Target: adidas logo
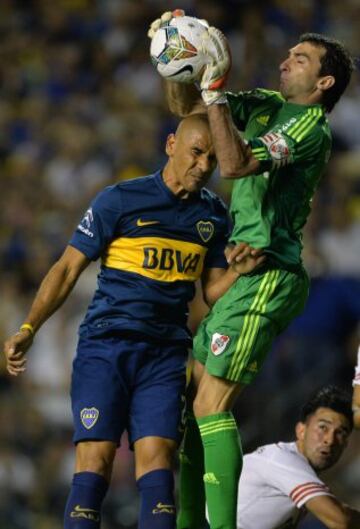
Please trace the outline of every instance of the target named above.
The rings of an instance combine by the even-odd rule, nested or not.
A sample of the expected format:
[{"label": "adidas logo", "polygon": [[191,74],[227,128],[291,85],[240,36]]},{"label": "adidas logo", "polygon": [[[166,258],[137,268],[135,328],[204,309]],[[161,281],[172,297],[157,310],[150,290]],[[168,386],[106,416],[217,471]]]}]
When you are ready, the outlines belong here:
[{"label": "adidas logo", "polygon": [[258,366],[256,361],[252,362],[247,368],[247,371],[254,372],[254,373],[258,372]]},{"label": "adidas logo", "polygon": [[216,485],[220,485],[220,483],[216,477],[214,473],[205,473],[203,477],[203,481],[206,483]]},{"label": "adidas logo", "polygon": [[256,121],[260,124],[264,126],[266,126],[268,123],[270,116],[268,115],[263,115],[265,116],[260,116],[256,118]]}]

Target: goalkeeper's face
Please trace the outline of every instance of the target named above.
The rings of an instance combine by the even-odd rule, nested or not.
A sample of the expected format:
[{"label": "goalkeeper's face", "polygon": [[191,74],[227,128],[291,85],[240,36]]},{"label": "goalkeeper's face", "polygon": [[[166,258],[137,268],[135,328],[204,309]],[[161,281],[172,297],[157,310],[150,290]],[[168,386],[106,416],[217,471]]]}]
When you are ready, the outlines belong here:
[{"label": "goalkeeper's face", "polygon": [[320,77],[321,59],[325,53],[325,49],[320,46],[315,46],[309,42],[305,41],[290,49],[288,57],[280,64],[280,92],[287,101],[296,103],[305,104],[309,102],[313,102],[314,97],[321,100],[323,90],[328,88],[329,76],[324,77]]},{"label": "goalkeeper's face", "polygon": [[166,169],[166,176],[165,181],[172,191],[178,196],[185,197],[190,193],[198,192],[208,181],[215,168],[217,163],[209,127],[206,121],[197,118],[191,119],[191,117],[183,121],[178,128],[175,134],[170,134],[167,141],[166,149],[169,159]]},{"label": "goalkeeper's face", "polygon": [[331,467],[336,463],[342,454],[347,444],[351,429],[348,419],[344,415],[329,408],[320,407],[312,415],[308,417],[305,423],[299,422],[296,426],[297,445],[299,450],[309,462],[312,467],[317,471],[321,471]]}]

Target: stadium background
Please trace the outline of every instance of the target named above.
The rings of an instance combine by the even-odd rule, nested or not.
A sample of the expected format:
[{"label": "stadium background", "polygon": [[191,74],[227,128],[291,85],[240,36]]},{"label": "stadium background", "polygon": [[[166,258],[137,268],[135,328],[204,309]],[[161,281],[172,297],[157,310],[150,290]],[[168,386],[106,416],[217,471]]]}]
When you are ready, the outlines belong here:
[{"label": "stadium background", "polygon": [[[1,0],[0,5],[0,293],[0,339],[14,332],[22,322],[31,299],[45,272],[61,253],[71,233],[97,189],[117,181],[152,172],[164,163],[163,141],[177,123],[166,111],[160,81],[149,62],[146,32],[149,23],[166,9],[180,7],[224,30],[232,45],[234,64],[229,88],[278,87],[278,64],[301,32],[310,30],[324,32],[343,40],[355,56],[360,54],[359,0],[257,0],[184,0],[178,3],[159,0]],[[313,205],[314,209],[305,233],[305,263],[312,276],[312,294],[304,315],[279,339],[258,380],[246,392],[236,410],[246,451],[264,443],[291,439],[299,404],[316,388],[331,381],[350,388],[359,337],[360,295],[360,86],[357,72],[350,87],[330,118],[334,134],[334,152],[326,175]],[[0,529],[61,529],[62,512],[72,473],[73,458],[71,418],[68,392],[72,357],[76,344],[76,330],[95,286],[96,264],[85,272],[70,300],[39,332],[29,357],[27,374],[15,380],[6,375],[2,358],[0,366]],[[103,529],[120,529],[136,527],[137,501],[132,472],[132,456],[124,439],[124,448],[120,447],[111,488],[105,506]],[[360,509],[360,434],[354,434],[342,463],[327,477],[334,491],[348,503]],[[190,320],[193,330],[206,309],[198,298],[193,306]],[[227,200],[231,189],[215,175],[210,185]],[[322,526],[310,520],[301,527],[318,529]]]}]

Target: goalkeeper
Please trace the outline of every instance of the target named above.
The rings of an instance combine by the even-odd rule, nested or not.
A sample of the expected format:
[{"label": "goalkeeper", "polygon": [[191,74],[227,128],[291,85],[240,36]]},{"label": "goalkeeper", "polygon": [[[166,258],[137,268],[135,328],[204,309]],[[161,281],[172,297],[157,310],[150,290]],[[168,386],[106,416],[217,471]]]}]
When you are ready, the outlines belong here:
[{"label": "goalkeeper", "polygon": [[[166,90],[170,110],[179,117],[198,112],[207,112],[222,178],[234,179],[230,210],[234,224],[230,242],[245,241],[255,247],[264,248],[268,259],[262,268],[238,279],[222,298],[218,300],[200,326],[194,340],[193,392],[195,396],[184,442],[180,481],[180,503],[179,529],[202,528],[204,516],[201,484],[204,480],[211,529],[235,529],[238,479],[242,469],[242,455],[240,439],[231,409],[241,390],[255,378],[273,341],[303,309],[308,295],[309,280],[301,261],[302,229],[309,215],[311,201],[330,156],[331,134],[326,116],[331,111],[349,83],[354,64],[349,54],[339,42],[318,34],[303,34],[280,66],[280,91],[257,89],[246,92],[230,93],[222,90],[231,65],[227,41],[217,28],[209,28],[202,45],[208,60],[199,83],[200,93],[195,85],[167,83]],[[152,24],[149,33],[150,39],[158,27],[171,18],[172,13],[166,13]],[[239,131],[244,131],[244,139],[240,136]]]}]

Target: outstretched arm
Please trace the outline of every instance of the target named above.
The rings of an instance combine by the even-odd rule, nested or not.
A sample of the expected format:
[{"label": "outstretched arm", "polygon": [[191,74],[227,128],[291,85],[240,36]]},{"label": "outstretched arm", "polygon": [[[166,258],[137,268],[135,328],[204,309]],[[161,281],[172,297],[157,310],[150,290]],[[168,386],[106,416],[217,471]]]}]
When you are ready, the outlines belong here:
[{"label": "outstretched arm", "polygon": [[246,145],[239,132],[235,126],[232,119],[229,107],[225,104],[215,104],[207,106],[211,131],[221,176],[229,179],[242,177],[257,173],[260,167],[260,163],[253,155],[250,147]]},{"label": "outstretched arm", "polygon": [[358,385],[354,385],[353,392],[353,412],[354,424],[355,428],[360,429],[360,384],[356,384]]},{"label": "outstretched arm", "polygon": [[355,368],[355,373],[353,381],[353,393],[352,406],[353,410],[354,426],[360,429],[360,345],[358,349],[357,364]]},{"label": "outstretched arm", "polygon": [[342,503],[334,497],[324,495],[313,498],[306,502],[306,508],[325,525],[328,529],[358,529],[360,526],[360,512],[350,508]]},{"label": "outstretched arm", "polygon": [[202,100],[199,92],[195,85],[191,84],[177,83],[176,82],[164,81],[166,98],[169,109],[173,114],[182,118],[194,113],[206,113],[206,107]]},{"label": "outstretched arm", "polygon": [[242,138],[233,121],[225,93],[223,89],[231,66],[231,59],[230,48],[224,35],[218,29],[210,27],[204,40],[204,51],[208,57],[208,61],[203,73],[200,84],[202,98],[207,108],[212,136],[221,176],[225,178],[240,178],[260,171],[260,163],[253,155],[251,149]]},{"label": "outstretched arm", "polygon": [[43,280],[36,295],[27,317],[25,326],[18,332],[7,340],[4,345],[4,353],[6,357],[8,372],[15,376],[25,370],[25,354],[31,345],[35,333],[46,320],[61,306],[68,296],[76,283],[77,279],[90,262],[86,256],[74,247],[68,246],[59,260],[51,268]]}]

